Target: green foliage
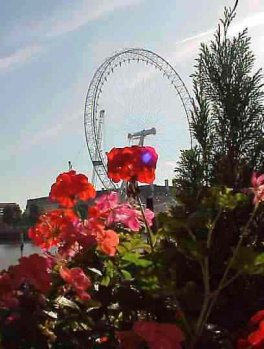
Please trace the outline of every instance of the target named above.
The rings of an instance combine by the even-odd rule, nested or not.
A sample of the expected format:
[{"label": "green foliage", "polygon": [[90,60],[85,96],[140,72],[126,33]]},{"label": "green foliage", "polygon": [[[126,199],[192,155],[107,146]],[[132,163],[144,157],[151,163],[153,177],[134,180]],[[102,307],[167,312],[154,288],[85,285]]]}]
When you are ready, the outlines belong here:
[{"label": "green foliage", "polygon": [[3,222],[7,224],[8,225],[18,225],[21,220],[22,213],[20,208],[19,205],[8,205],[4,207],[3,212],[3,219],[2,217]]},{"label": "green foliage", "polygon": [[216,209],[229,210],[234,210],[235,208],[248,202],[248,196],[242,193],[234,193],[233,189],[224,187],[213,187],[209,189],[212,196],[204,198],[203,204],[204,204],[208,207],[215,207]]},{"label": "green foliage", "polygon": [[[262,205],[252,216],[252,206],[248,188],[253,171],[264,172],[264,146],[263,129],[264,121],[262,72],[254,68],[255,57],[250,48],[250,40],[246,29],[234,37],[230,36],[229,29],[235,14],[235,9],[225,9],[224,15],[213,38],[209,44],[202,44],[195,66],[193,77],[194,100],[191,121],[191,128],[195,144],[193,149],[181,151],[181,155],[175,170],[176,204],[169,214],[159,215],[160,233],[167,242],[162,244],[170,251],[177,247],[176,251],[168,253],[167,267],[174,283],[178,298],[186,312],[188,318],[199,316],[196,329],[197,336],[203,334],[197,344],[197,348],[232,348],[229,332],[237,331],[254,311],[259,307],[264,308],[262,297],[264,264],[263,250],[264,236],[264,214]],[[218,333],[225,332],[230,339],[225,338],[220,346],[220,338],[212,339],[215,335],[212,330],[215,325]],[[247,309],[248,314],[242,313],[240,309]],[[201,270],[201,274],[193,271]]]},{"label": "green foliage", "polygon": [[191,194],[195,194],[200,187],[204,184],[204,168],[202,160],[202,155],[198,147],[195,147],[189,150],[182,150],[181,153],[180,160],[178,163],[178,167],[176,167],[175,172],[178,174],[174,180],[174,186],[181,189],[188,190]]},{"label": "green foliage", "polygon": [[250,247],[242,246],[239,250],[236,257],[233,262],[232,267],[242,273],[244,273],[250,275],[260,275],[264,276],[264,254],[262,251],[261,253],[257,252],[254,248]]},{"label": "green foliage", "polygon": [[134,252],[135,253],[130,252],[127,252],[122,256],[122,260],[129,263],[134,264],[136,266],[142,267],[144,268],[149,266],[153,263],[152,262],[146,259],[140,257],[140,255]]},{"label": "green foliage", "polygon": [[[264,156],[263,127],[264,123],[263,102],[263,86],[261,70],[254,71],[255,56],[250,49],[250,40],[246,29],[234,37],[230,37],[228,31],[234,16],[234,11],[226,9],[224,19],[220,23],[213,39],[209,44],[202,44],[199,55],[196,61],[195,70],[193,76],[194,98],[191,125],[192,132],[197,144],[193,151],[183,151],[176,172],[176,182],[187,180],[190,186],[197,187],[197,183],[201,185],[217,184],[235,187],[242,187],[248,185],[252,169],[263,170]],[[192,173],[199,174],[194,179]]]}]

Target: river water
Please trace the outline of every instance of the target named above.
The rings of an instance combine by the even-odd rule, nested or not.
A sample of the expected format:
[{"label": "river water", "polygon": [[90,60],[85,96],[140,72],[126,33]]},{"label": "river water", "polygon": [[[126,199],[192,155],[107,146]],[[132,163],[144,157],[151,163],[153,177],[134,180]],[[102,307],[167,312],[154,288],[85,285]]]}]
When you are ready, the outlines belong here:
[{"label": "river water", "polygon": [[[16,264],[19,258],[21,257],[20,242],[16,241],[17,242],[11,242],[4,244],[0,244],[0,270],[8,268],[11,264]],[[24,244],[23,255],[27,256],[33,253],[40,253],[40,249],[34,246],[29,242],[25,242]]]}]

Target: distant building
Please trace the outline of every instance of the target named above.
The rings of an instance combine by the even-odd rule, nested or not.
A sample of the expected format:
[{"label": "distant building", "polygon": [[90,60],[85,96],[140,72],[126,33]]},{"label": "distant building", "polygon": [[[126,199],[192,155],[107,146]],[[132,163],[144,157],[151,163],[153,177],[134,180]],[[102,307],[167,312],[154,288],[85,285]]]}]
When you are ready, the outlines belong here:
[{"label": "distant building", "polygon": [[8,207],[15,208],[20,206],[16,203],[0,203],[0,222],[2,222],[2,220],[4,212],[4,208],[8,206]]},{"label": "distant building", "polygon": [[175,201],[173,193],[173,187],[168,185],[168,181],[166,179],[165,184],[165,186],[152,184],[154,185],[144,185],[140,186],[140,196],[143,203],[147,206],[148,206],[147,202],[151,199],[153,199],[153,208],[156,213],[167,211],[171,206],[175,205]]},{"label": "distant building", "polygon": [[41,198],[29,199],[27,201],[26,209],[25,211],[27,215],[29,215],[32,209],[37,207],[39,213],[42,214],[53,210],[59,207],[59,206],[56,202],[52,201],[51,201],[49,197],[39,197]]},{"label": "distant building", "polygon": [[[140,196],[143,203],[145,205],[153,199],[153,207],[155,212],[162,212],[168,210],[170,206],[175,205],[175,200],[173,196],[173,187],[168,185],[168,180],[165,180],[165,186],[159,185],[140,185]],[[26,210],[26,214],[30,214],[32,207],[38,208],[40,214],[48,212],[53,210],[59,207],[57,203],[50,200],[49,197],[40,197],[42,198],[28,199],[27,201]],[[97,197],[102,195],[108,191],[106,190],[97,190]]]}]

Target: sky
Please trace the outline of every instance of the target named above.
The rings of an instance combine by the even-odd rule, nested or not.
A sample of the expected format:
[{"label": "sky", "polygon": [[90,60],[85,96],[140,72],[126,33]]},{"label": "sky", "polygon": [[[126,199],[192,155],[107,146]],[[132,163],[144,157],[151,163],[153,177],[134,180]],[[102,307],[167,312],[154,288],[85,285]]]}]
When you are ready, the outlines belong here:
[{"label": "sky", "polygon": [[[92,167],[85,141],[83,116],[85,99],[89,85],[96,70],[104,60],[115,52],[127,48],[142,48],[151,50],[166,59],[176,70],[192,94],[192,84],[190,76],[194,70],[195,59],[198,55],[200,43],[211,39],[225,6],[232,6],[233,0],[79,0],[72,1],[64,0],[0,0],[0,90],[0,167],[1,171],[0,202],[16,202],[25,209],[27,199],[47,196],[51,185],[58,174],[68,170],[69,159],[75,170],[92,178]],[[173,179],[173,172],[180,150],[190,146],[186,118],[176,92],[158,70],[143,64],[128,64],[114,72],[104,85],[99,107],[106,110],[103,139],[105,152],[114,146],[127,146],[127,133],[139,131],[144,128],[157,127],[157,135],[146,138],[145,143],[156,147],[160,155],[156,183],[162,184],[165,178]],[[248,26],[252,42],[251,46],[256,56],[256,67],[261,67],[264,57],[264,0],[240,0],[235,21],[232,26],[231,35]]]}]

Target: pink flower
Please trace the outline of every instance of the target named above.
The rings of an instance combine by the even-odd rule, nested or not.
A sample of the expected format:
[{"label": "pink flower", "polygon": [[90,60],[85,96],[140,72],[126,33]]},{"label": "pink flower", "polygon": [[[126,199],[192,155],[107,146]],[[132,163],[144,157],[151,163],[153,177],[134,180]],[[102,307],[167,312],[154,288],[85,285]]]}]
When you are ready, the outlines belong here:
[{"label": "pink flower", "polygon": [[122,224],[133,231],[139,231],[141,227],[141,226],[140,222],[138,218],[138,214],[137,210],[133,209],[129,205],[123,204],[113,210],[112,211],[109,215],[107,219],[107,225],[115,224],[116,223],[120,223]]},{"label": "pink flower", "polygon": [[96,206],[96,207],[99,211],[104,212],[113,209],[118,205],[119,201],[118,193],[116,192],[112,192],[108,193],[99,197],[99,198],[95,200]]},{"label": "pink flower", "polygon": [[[140,211],[139,211],[127,204],[121,204],[110,212],[109,216],[108,216],[106,224],[109,225],[117,223],[120,223],[135,232],[138,232],[144,224],[144,220]],[[147,221],[150,227],[152,225],[152,221],[154,217],[154,213],[150,210],[146,209],[144,213]]]},{"label": "pink flower", "polygon": [[149,226],[152,226],[154,217],[155,216],[153,211],[152,211],[149,209],[145,209],[144,214],[146,219]]},{"label": "pink flower", "polygon": [[254,194],[254,196],[253,203],[256,205],[263,201],[264,201],[264,174],[257,176],[258,175],[254,172],[251,179],[252,188],[251,189]]}]

